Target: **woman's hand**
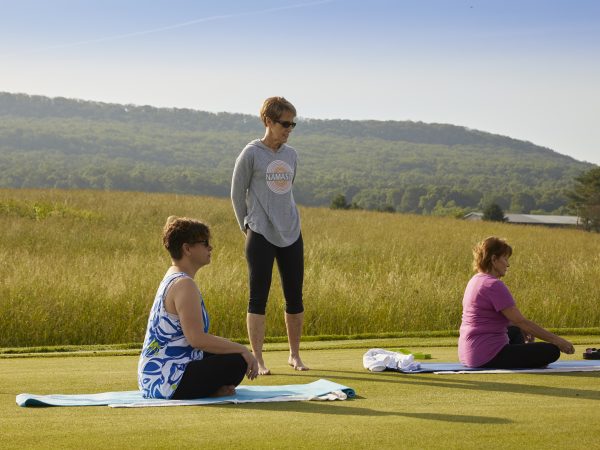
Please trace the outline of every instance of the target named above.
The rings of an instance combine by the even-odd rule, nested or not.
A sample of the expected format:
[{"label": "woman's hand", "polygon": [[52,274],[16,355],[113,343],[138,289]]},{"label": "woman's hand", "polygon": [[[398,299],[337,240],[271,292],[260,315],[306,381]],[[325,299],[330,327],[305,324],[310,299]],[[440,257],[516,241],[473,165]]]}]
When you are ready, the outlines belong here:
[{"label": "woman's hand", "polygon": [[255,357],[250,351],[246,349],[242,354],[242,358],[243,357],[247,364],[247,370],[246,375],[249,380],[254,380],[258,375],[258,363]]},{"label": "woman's hand", "polygon": [[557,336],[557,339],[554,340],[553,344],[557,346],[560,350],[562,352],[566,354],[571,354],[575,353],[575,350],[573,345],[568,341],[564,339]]}]

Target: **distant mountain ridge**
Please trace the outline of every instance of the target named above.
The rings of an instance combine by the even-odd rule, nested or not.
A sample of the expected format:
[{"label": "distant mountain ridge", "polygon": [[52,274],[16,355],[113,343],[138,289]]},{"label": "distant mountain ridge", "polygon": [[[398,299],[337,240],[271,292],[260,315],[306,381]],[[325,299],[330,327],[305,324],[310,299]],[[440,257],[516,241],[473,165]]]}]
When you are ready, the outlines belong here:
[{"label": "distant mountain ridge", "polygon": [[[159,108],[151,106],[128,105],[97,102],[63,98],[51,98],[41,96],[0,92],[0,115],[7,115],[44,118],[50,116],[68,118],[85,118],[99,120],[116,120],[135,123],[159,123],[195,131],[213,131],[222,130],[246,132],[262,132],[264,128],[256,116],[236,113],[213,113],[183,108]],[[355,121],[340,119],[309,119],[300,119],[307,133],[314,134],[323,134],[355,138],[379,138],[384,140],[443,145],[479,145],[506,146],[531,151],[555,151],[529,142],[455,125],[406,121],[381,121],[371,120]],[[565,155],[559,155],[568,158],[575,160]]]},{"label": "distant mountain ridge", "polygon": [[[454,125],[404,121],[363,121],[301,119],[289,143],[299,151],[300,163],[295,192],[298,201],[310,205],[327,205],[339,193],[358,207],[428,214],[458,214],[493,201],[514,212],[565,212],[565,190],[571,187],[574,177],[593,166],[531,143]],[[186,109],[114,104],[0,92],[0,187],[57,187],[179,192],[223,196],[227,195],[234,160],[247,141],[263,135],[263,127],[258,117],[246,114],[214,113]]]}]

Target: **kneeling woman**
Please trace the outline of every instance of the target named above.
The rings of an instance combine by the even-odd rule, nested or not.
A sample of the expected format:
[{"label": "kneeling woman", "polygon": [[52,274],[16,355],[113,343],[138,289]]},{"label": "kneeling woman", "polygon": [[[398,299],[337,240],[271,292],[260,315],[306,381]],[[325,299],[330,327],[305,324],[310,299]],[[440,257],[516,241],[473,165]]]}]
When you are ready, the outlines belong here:
[{"label": "kneeling woman", "polygon": [[194,219],[169,217],[163,231],[163,243],[172,258],[172,265],[167,271],[157,291],[150,314],[144,343],[138,366],[138,384],[145,398],[178,399],[188,399],[215,396],[233,395],[236,387],[245,375],[250,379],[256,378],[258,371],[257,361],[245,346],[208,333],[209,319],[202,296],[194,280],[195,273],[210,262],[212,248],[209,243],[210,233],[206,225]]},{"label": "kneeling woman", "polygon": [[[567,354],[574,354],[573,344],[548,331],[524,317],[516,306],[513,298],[505,284],[499,279],[506,274],[509,264],[509,258],[512,254],[512,249],[504,240],[494,237],[489,237],[480,243],[473,249],[474,261],[474,268],[478,273],[471,278],[464,292],[462,320],[458,349],[460,362],[469,367],[502,368],[534,368],[543,367],[559,358],[561,351]],[[528,341],[536,337],[547,342],[537,343],[524,343],[523,335],[528,337]],[[516,327],[517,333],[511,332]]]}]

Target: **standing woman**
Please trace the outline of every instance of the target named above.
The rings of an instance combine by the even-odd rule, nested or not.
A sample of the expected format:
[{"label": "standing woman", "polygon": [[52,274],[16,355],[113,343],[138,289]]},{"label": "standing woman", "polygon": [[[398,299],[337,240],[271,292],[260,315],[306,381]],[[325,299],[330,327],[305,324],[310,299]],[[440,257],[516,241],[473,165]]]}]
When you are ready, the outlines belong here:
[{"label": "standing woman", "polygon": [[241,230],[246,236],[245,250],[249,274],[250,295],[247,316],[247,327],[252,350],[258,362],[260,374],[270,374],[262,355],[265,332],[265,310],[271,284],[273,265],[276,259],[281,279],[286,304],[285,320],[290,352],[288,362],[295,370],[308,370],[300,358],[299,349],[304,313],[302,294],[304,266],[303,247],[299,214],[293,197],[292,188],[296,173],[297,155],[295,149],[285,144],[295,124],[296,108],[283,97],[272,97],[265,100],[259,114],[265,127],[264,137],[250,142],[239,155],[236,161],[232,179],[231,197],[235,214]]},{"label": "standing woman", "polygon": [[253,380],[258,374],[258,366],[255,358],[245,346],[208,333],[209,327],[209,318],[202,295],[194,281],[195,274],[202,267],[210,263],[212,248],[210,244],[210,232],[206,225],[196,220],[171,216],[167,220],[163,233],[163,244],[171,256],[172,264],[159,285],[149,317],[145,338],[138,366],[138,384],[145,398],[182,399],[233,395],[236,387],[245,375]]},{"label": "standing woman", "polygon": [[[574,347],[570,342],[546,330],[523,316],[517,307],[513,298],[506,285],[500,279],[507,274],[512,248],[505,241],[496,237],[489,237],[477,245],[473,250],[475,274],[468,283],[463,298],[463,309],[458,348],[460,362],[469,367],[502,368],[536,368],[543,367],[557,360],[561,351],[567,354],[574,354]],[[531,341],[534,336],[547,342],[525,343],[524,335]]]}]

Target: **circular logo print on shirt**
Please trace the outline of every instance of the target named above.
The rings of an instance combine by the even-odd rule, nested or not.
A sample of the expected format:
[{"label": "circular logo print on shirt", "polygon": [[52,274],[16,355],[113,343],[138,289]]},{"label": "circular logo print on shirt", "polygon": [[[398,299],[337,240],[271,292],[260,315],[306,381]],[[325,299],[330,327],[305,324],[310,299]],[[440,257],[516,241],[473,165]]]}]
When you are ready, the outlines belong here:
[{"label": "circular logo print on shirt", "polygon": [[269,164],[266,170],[266,179],[267,185],[272,192],[279,194],[284,194],[290,191],[292,187],[293,171],[291,167],[285,162],[281,160],[275,160]]}]

